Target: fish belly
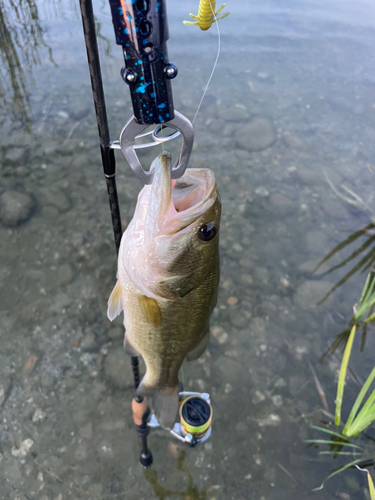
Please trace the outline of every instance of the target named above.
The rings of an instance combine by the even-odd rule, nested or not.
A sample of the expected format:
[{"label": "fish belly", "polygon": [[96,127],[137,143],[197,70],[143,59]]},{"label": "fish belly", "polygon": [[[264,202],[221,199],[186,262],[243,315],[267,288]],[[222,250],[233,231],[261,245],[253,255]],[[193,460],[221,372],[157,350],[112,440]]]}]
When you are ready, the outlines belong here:
[{"label": "fish belly", "polygon": [[204,281],[200,286],[190,292],[184,297],[173,300],[157,301],[161,314],[161,323],[156,326],[150,323],[139,303],[139,296],[133,287],[129,287],[124,302],[124,320],[127,341],[144,359],[146,366],[146,374],[142,384],[151,391],[149,392],[175,386],[178,381],[178,373],[182,363],[188,353],[195,349],[208,329],[210,314],[215,306],[218,281],[218,271],[216,268]]}]

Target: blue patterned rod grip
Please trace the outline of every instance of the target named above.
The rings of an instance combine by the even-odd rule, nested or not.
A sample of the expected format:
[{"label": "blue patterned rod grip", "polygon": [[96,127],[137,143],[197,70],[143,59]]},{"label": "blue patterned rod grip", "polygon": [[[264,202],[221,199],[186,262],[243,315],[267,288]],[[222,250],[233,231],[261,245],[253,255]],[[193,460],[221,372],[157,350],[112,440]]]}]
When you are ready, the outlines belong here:
[{"label": "blue patterned rod grip", "polygon": [[177,76],[177,69],[174,65],[169,63],[166,43],[169,36],[165,0],[110,0],[113,22],[117,44],[122,46],[125,60],[125,67],[120,71],[125,82],[129,85],[135,119],[139,124],[158,124],[170,121],[174,118],[174,111],[171,84],[170,80]]}]

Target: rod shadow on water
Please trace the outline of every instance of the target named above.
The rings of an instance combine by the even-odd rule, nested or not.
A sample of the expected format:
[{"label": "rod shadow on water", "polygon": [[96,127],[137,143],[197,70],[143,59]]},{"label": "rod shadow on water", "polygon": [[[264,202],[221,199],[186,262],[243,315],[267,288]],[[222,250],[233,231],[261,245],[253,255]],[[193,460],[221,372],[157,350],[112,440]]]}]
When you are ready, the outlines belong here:
[{"label": "rod shadow on water", "polygon": [[186,455],[186,451],[181,451],[179,455],[177,469],[182,472],[186,472],[188,477],[188,485],[184,491],[173,491],[165,488],[157,482],[158,476],[157,472],[153,469],[145,469],[145,478],[153,487],[154,493],[159,500],[165,500],[170,497],[176,498],[177,497],[183,500],[187,499],[192,500],[206,500],[207,494],[205,487],[200,493],[197,486],[194,485],[192,476],[190,471],[184,467],[184,462]]}]

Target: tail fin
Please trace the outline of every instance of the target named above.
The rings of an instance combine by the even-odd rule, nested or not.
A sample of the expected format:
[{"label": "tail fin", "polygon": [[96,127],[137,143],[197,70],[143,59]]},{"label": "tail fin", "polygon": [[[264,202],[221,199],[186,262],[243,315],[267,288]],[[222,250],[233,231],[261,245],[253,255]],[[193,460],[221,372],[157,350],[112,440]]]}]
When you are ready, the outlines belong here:
[{"label": "tail fin", "polygon": [[152,398],[152,408],[154,412],[159,424],[164,428],[169,430],[172,429],[177,419],[177,416],[179,404],[179,385],[171,388],[167,388],[160,391],[156,392]]},{"label": "tail fin", "polygon": [[141,382],[136,392],[136,395],[151,396],[151,407],[159,424],[164,428],[168,430],[172,429],[177,419],[177,415],[179,406],[179,384],[173,387],[164,388],[160,390],[154,387],[146,385],[144,378]]}]

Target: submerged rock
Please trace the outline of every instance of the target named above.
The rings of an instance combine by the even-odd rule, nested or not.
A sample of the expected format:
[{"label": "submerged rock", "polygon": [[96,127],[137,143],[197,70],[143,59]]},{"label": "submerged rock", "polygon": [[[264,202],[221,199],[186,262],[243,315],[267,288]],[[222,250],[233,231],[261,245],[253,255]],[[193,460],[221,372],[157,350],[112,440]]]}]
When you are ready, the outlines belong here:
[{"label": "submerged rock", "polygon": [[238,131],[236,138],[238,146],[249,151],[259,151],[270,147],[276,140],[276,136],[273,128],[270,122],[264,118],[256,118]]},{"label": "submerged rock", "polygon": [[31,216],[35,207],[35,203],[33,199],[29,194],[11,190],[4,193],[0,196],[0,219],[3,225],[10,227],[15,227],[22,223],[27,221]]},{"label": "submerged rock", "polygon": [[294,206],[292,202],[287,198],[281,194],[279,193],[273,193],[270,198],[270,209],[275,213],[277,213],[281,215],[286,215],[292,213],[294,210]]},{"label": "submerged rock", "polygon": [[66,264],[63,264],[59,267],[57,272],[59,284],[63,285],[66,284],[70,283],[74,278],[74,273],[72,268],[68,263],[64,263]]},{"label": "submerged rock", "polygon": [[[296,306],[304,310],[310,310],[315,309],[317,305],[324,297],[333,286],[329,281],[325,281],[305,280],[297,289],[294,295],[293,301]],[[333,297],[329,297],[325,302],[326,305]]]},{"label": "submerged rock", "polygon": [[222,107],[220,106],[218,110],[218,116],[222,119],[226,121],[234,121],[236,122],[241,121],[245,121],[249,119],[249,115],[247,111],[243,108],[235,105],[234,106],[228,107]]},{"label": "submerged rock", "polygon": [[40,201],[43,206],[48,206],[53,207],[57,209],[59,213],[63,213],[67,211],[71,208],[71,203],[70,201],[64,192],[64,190],[56,186],[40,188],[38,194]]},{"label": "submerged rock", "polygon": [[11,452],[13,456],[18,458],[22,458],[26,457],[34,443],[33,439],[27,438],[29,439],[26,439],[21,443],[19,448],[16,447],[12,447]]}]

